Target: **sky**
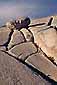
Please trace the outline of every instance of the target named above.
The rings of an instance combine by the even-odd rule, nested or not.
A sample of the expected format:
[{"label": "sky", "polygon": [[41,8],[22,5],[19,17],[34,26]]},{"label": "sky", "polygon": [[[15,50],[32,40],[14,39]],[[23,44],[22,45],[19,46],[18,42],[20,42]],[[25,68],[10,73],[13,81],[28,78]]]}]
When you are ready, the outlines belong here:
[{"label": "sky", "polygon": [[57,0],[0,0],[0,25],[4,24],[8,21],[12,19],[15,19],[19,17],[20,16],[26,16],[24,17],[29,16],[31,18],[35,18],[44,17],[52,15],[57,14]]}]

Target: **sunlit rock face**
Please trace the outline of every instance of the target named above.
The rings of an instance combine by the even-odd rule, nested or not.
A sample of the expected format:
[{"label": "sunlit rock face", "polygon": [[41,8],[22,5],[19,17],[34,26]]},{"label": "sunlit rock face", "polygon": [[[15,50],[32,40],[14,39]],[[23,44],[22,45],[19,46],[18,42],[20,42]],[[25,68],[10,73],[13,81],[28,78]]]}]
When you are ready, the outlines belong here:
[{"label": "sunlit rock face", "polygon": [[[51,84],[57,85],[57,32],[55,28],[56,27],[51,24],[53,23],[52,21],[50,25],[48,25],[48,21],[49,22],[51,17],[48,17],[39,19],[31,20],[31,24],[29,25],[33,25],[27,29],[28,28],[23,28],[19,30],[16,29],[16,26],[15,28],[13,24],[14,20],[13,22],[9,22],[4,26],[6,27],[1,27],[0,32],[0,84],[3,85],[32,85],[53,85]],[[46,23],[43,25],[38,25],[36,26],[32,24],[39,24],[41,23]],[[52,62],[50,59],[50,58],[53,60]],[[55,64],[54,62],[55,60]]]},{"label": "sunlit rock face", "polygon": [[52,26],[56,26],[57,28],[57,16],[52,16],[53,18],[53,20],[51,24]]},{"label": "sunlit rock face", "polygon": [[[39,27],[37,26],[37,27],[32,27],[32,28],[29,28],[33,34],[34,36],[34,42],[43,50],[44,53],[46,53],[46,54],[48,57],[54,57],[55,61],[57,62],[57,32],[56,29],[54,28],[54,26],[57,26],[57,16],[53,16],[53,19],[50,26],[53,26],[53,27],[50,27],[46,25],[45,26],[41,26]],[[43,21],[48,21],[48,22],[46,22],[47,23],[49,22],[48,19],[50,19],[52,16],[48,18],[45,19],[44,17]],[[33,25],[36,22],[37,19],[35,21],[32,21]],[[41,18],[40,21],[41,21]],[[38,23],[38,21],[37,22]],[[46,20],[47,19],[47,20]],[[34,23],[33,22],[34,22]],[[40,23],[41,23],[41,22]]]},{"label": "sunlit rock face", "polygon": [[39,33],[38,32],[36,36],[35,37],[35,44],[36,42],[38,46],[39,45],[40,48],[46,53],[48,57],[54,57],[57,62],[57,31],[56,33],[55,29],[51,28],[53,29],[50,29],[46,31]]}]

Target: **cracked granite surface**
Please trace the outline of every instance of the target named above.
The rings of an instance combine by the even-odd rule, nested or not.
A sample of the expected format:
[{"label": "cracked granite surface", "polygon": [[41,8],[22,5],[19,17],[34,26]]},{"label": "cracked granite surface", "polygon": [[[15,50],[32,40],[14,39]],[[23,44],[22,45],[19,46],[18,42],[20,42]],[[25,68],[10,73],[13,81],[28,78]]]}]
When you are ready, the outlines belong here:
[{"label": "cracked granite surface", "polygon": [[[45,17],[47,18],[43,18],[34,20],[33,19],[30,25],[33,25],[28,28],[29,29],[23,28],[19,31],[15,29],[13,30],[9,29],[5,27],[1,27],[0,30],[0,85],[57,85],[57,32],[53,23],[53,22],[50,25],[50,26],[47,25],[51,17]],[[38,25],[36,26],[37,25],[34,26],[33,24],[39,24],[39,26]],[[42,25],[39,23],[44,23],[46,24]],[[54,21],[55,19],[52,20]],[[35,27],[32,27],[33,26]]]}]

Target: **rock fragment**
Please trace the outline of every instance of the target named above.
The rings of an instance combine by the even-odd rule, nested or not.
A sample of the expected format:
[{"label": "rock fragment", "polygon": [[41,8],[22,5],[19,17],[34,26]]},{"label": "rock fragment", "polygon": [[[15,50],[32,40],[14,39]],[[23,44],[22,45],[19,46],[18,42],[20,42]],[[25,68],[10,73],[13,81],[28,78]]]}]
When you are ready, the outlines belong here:
[{"label": "rock fragment", "polygon": [[52,79],[56,81],[57,81],[57,67],[51,63],[52,62],[48,60],[45,56],[38,53],[37,53],[33,55],[28,57],[28,59],[26,61],[27,63],[32,65],[33,66],[37,69],[38,69],[44,73],[44,74],[48,76]]},{"label": "rock fragment", "polygon": [[9,49],[14,45],[21,43],[25,41],[23,35],[19,32],[21,31],[15,30],[14,29],[13,35],[12,33],[11,39],[8,45],[8,49]]},{"label": "rock fragment", "polygon": [[53,22],[52,20],[51,26],[56,26],[57,28],[57,16],[52,16],[53,18]]},{"label": "rock fragment", "polygon": [[6,43],[9,37],[10,31],[10,30],[5,27],[4,28],[0,28],[0,46],[1,46],[5,43]]},{"label": "rock fragment", "polygon": [[8,55],[8,54],[5,53],[0,51],[0,84],[3,85],[36,85],[41,84],[39,85],[45,84],[50,85],[50,83],[49,82],[44,80],[41,76],[39,76],[32,74],[32,71],[24,65],[18,61],[13,58],[13,57]]},{"label": "rock fragment", "polygon": [[22,29],[21,30],[21,31],[23,34],[26,40],[27,42],[28,40],[28,42],[33,40],[33,36],[31,32],[28,30],[24,28]]},{"label": "rock fragment", "polygon": [[16,46],[10,50],[10,53],[12,53],[16,55],[16,57],[18,57],[20,59],[24,60],[28,57],[30,57],[28,56],[36,52],[37,52],[37,48],[35,46],[32,42],[26,42],[28,43],[23,43],[19,45]]},{"label": "rock fragment", "polygon": [[42,50],[47,56],[52,58],[53,56],[55,61],[57,64],[57,31],[52,27],[46,26],[42,26],[44,27],[36,27],[32,28],[34,27],[29,28],[31,32],[32,32],[34,37],[34,41]]}]

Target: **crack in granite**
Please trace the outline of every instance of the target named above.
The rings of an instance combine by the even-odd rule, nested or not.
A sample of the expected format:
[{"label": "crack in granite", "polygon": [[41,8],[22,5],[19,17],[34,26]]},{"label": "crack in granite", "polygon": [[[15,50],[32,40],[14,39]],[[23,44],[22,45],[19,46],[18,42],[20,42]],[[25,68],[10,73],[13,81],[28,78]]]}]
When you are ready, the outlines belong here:
[{"label": "crack in granite", "polygon": [[1,50],[3,52],[9,55],[19,62],[25,65],[26,66],[37,75],[39,75],[44,79],[47,81],[48,81],[53,85],[57,85],[57,82],[49,77],[49,75],[46,75],[38,69],[33,66],[32,65],[27,63],[23,60],[20,59],[15,56],[12,55],[5,51]]}]

